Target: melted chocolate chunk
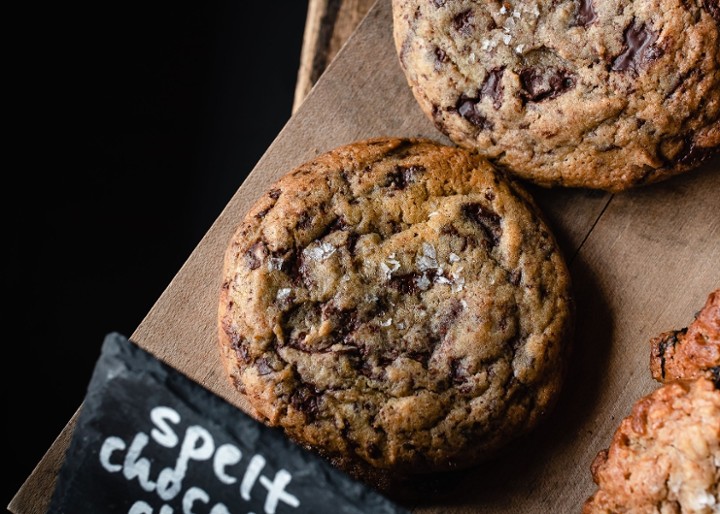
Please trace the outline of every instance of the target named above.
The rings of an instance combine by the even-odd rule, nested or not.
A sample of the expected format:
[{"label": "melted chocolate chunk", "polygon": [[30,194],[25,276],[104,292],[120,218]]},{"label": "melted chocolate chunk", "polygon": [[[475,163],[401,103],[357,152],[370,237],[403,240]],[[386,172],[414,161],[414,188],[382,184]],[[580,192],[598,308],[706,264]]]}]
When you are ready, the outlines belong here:
[{"label": "melted chocolate chunk", "polygon": [[290,396],[290,404],[296,409],[304,413],[309,421],[313,421],[316,417],[319,410],[319,399],[316,391],[312,391],[307,385],[304,385],[298,389]]},{"label": "melted chocolate chunk", "polygon": [[267,254],[267,251],[264,244],[260,240],[248,249],[244,256],[245,262],[248,267],[252,270],[259,268]]},{"label": "melted chocolate chunk", "polygon": [[354,255],[357,242],[359,238],[358,234],[354,232],[350,232],[347,237],[346,241],[346,245],[350,254],[350,255]]},{"label": "melted chocolate chunk", "polygon": [[627,27],[624,33],[625,48],[622,53],[615,58],[611,67],[611,71],[625,71],[630,70],[637,72],[644,65],[662,55],[662,50],[654,45],[658,37],[656,32],[652,31],[644,24],[637,26],[631,25]]},{"label": "melted chocolate chunk", "polygon": [[578,4],[578,8],[576,12],[575,21],[578,26],[586,27],[592,23],[597,20],[597,15],[594,9],[593,0],[579,0]]},{"label": "melted chocolate chunk", "polygon": [[234,334],[231,343],[231,347],[235,352],[238,358],[242,360],[246,364],[250,362],[250,358],[248,350],[246,344],[248,343],[243,339],[241,339],[238,335]]},{"label": "melted chocolate chunk", "polygon": [[277,200],[283,191],[280,189],[275,188],[276,189],[272,189],[268,192],[268,196],[270,196],[270,198]]},{"label": "melted chocolate chunk", "polygon": [[445,4],[447,0],[432,0],[432,3],[438,8],[443,7]]},{"label": "melted chocolate chunk", "polygon": [[696,146],[691,139],[688,139],[682,152],[680,152],[677,158],[677,162],[689,167],[696,167],[716,153],[720,152],[720,148],[716,147],[712,148]]},{"label": "melted chocolate chunk", "polygon": [[418,292],[417,280],[421,275],[417,273],[407,273],[409,274],[396,275],[392,276],[389,282],[390,286],[403,294],[414,294]]},{"label": "melted chocolate chunk", "polygon": [[311,225],[312,221],[312,216],[307,212],[303,212],[300,217],[296,224],[295,228],[300,230],[304,230],[308,229]]},{"label": "melted chocolate chunk", "polygon": [[468,10],[463,11],[454,17],[453,21],[453,25],[455,29],[462,34],[466,35],[470,35],[474,29],[474,14],[471,9],[466,9]]},{"label": "melted chocolate chunk", "polygon": [[272,208],[272,206],[270,206],[256,214],[255,217],[256,219],[260,219],[264,218],[267,214]]},{"label": "melted chocolate chunk", "polygon": [[425,171],[425,167],[413,165],[408,167],[397,165],[394,170],[386,176],[385,187],[389,187],[391,186],[402,190],[409,184],[414,182],[419,174]]},{"label": "melted chocolate chunk", "polygon": [[713,18],[720,24],[720,3],[716,0],[704,0],[703,4],[703,8],[708,11]]},{"label": "melted chocolate chunk", "polygon": [[525,68],[520,73],[520,80],[523,91],[522,96],[525,101],[538,102],[548,99],[553,99],[564,93],[575,86],[575,79],[572,73],[567,70],[550,68],[543,69],[535,68]]},{"label": "melted chocolate chunk", "polygon": [[467,204],[463,204],[461,208],[464,216],[477,224],[482,228],[490,247],[494,247],[498,244],[502,234],[501,219],[499,215],[485,208],[480,203],[471,203]]},{"label": "melted chocolate chunk", "polygon": [[357,310],[339,310],[331,301],[323,306],[321,312],[323,320],[330,320],[334,323],[331,338],[334,342],[339,342],[343,340],[352,332],[356,330],[359,325],[359,316]]},{"label": "melted chocolate chunk", "polygon": [[493,105],[496,110],[500,108],[502,104],[503,88],[501,81],[505,67],[501,67],[490,70],[484,81],[480,91],[480,98],[487,96],[491,97],[493,100]]},{"label": "melted chocolate chunk", "polygon": [[468,98],[461,95],[456,108],[458,113],[472,124],[482,130],[491,129],[493,128],[493,124],[484,116],[478,112],[477,108],[480,98]]},{"label": "melted chocolate chunk", "polygon": [[452,302],[449,308],[445,312],[440,315],[438,324],[436,329],[441,339],[444,338],[449,330],[453,325],[459,314],[463,311],[463,307],[460,301],[455,299]]}]

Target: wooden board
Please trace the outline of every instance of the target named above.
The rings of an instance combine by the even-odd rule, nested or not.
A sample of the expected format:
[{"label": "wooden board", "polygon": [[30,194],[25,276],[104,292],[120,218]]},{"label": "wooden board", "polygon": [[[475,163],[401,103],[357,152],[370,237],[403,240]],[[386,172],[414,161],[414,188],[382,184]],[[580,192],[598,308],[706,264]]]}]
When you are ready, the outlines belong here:
[{"label": "wooden board", "polygon": [[294,97],[293,112],[297,110],[329,64],[335,57],[374,3],[374,0],[309,0],[300,63]]},{"label": "wooden board", "polygon": [[[656,185],[616,195],[578,190],[529,188],[544,209],[570,263],[577,306],[577,325],[569,380],[550,422],[510,449],[502,458],[465,473],[461,486],[465,492],[443,502],[414,506],[417,514],[579,512],[582,503],[594,488],[588,468],[597,451],[606,447],[620,419],[628,414],[633,401],[657,387],[650,377],[648,340],[659,332],[686,325],[705,300],[708,293],[720,284],[720,159],[716,158],[693,172]],[[319,153],[355,140],[381,135],[430,137],[448,144],[421,112],[404,81],[392,44],[390,0],[379,0],[255,167],[130,338],[150,352],[245,411],[249,407],[234,394],[222,371],[217,349],[216,318],[222,258],[226,243],[243,214],[273,180]],[[44,512],[74,425],[72,418],[10,503],[9,509],[16,514]]]}]

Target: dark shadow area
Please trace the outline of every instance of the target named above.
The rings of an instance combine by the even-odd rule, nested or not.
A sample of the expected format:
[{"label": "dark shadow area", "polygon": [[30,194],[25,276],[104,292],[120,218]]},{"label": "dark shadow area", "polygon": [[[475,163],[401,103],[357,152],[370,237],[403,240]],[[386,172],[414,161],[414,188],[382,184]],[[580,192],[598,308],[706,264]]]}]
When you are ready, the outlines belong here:
[{"label": "dark shadow area", "polygon": [[81,403],[105,335],[113,330],[130,336],[291,115],[308,1],[292,0],[274,7],[283,14],[270,16],[264,3],[219,1],[189,4],[138,3],[48,6],[37,12],[18,13],[24,41],[12,50],[13,108],[18,110],[11,121],[14,136],[8,144],[14,164],[5,170],[15,177],[6,189],[5,220],[10,229],[9,264],[2,282],[10,308],[3,317],[11,332],[6,339],[3,392],[6,409],[5,438],[10,476],[3,481],[3,505],[10,500]]}]

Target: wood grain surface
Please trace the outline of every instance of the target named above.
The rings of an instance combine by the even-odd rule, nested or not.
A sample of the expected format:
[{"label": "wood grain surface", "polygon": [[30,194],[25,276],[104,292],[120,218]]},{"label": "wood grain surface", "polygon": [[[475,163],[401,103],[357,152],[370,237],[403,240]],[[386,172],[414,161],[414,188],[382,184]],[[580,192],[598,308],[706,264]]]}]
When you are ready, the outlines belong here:
[{"label": "wood grain surface", "polygon": [[[546,213],[570,265],[577,311],[570,375],[557,409],[547,423],[495,460],[462,474],[453,497],[410,507],[417,513],[576,513],[594,489],[589,468],[596,453],[607,446],[617,425],[639,397],[656,388],[649,371],[649,339],[660,332],[687,325],[710,291],[720,286],[720,159],[716,158],[694,171],[659,184],[615,195],[590,191],[528,187]],[[217,347],[216,318],[222,259],[226,245],[244,213],[275,179],[319,153],[349,142],[376,136],[425,136],[449,144],[420,111],[400,70],[392,41],[390,0],[379,0],[305,99],[130,338],[156,356],[248,413],[248,405],[234,393],[223,373]],[[19,514],[43,512],[75,422],[71,420],[10,504],[11,511]]]},{"label": "wood grain surface", "polygon": [[293,113],[297,110],[319,78],[355,30],[363,18],[368,12],[375,0],[309,0],[300,63],[293,104]]}]

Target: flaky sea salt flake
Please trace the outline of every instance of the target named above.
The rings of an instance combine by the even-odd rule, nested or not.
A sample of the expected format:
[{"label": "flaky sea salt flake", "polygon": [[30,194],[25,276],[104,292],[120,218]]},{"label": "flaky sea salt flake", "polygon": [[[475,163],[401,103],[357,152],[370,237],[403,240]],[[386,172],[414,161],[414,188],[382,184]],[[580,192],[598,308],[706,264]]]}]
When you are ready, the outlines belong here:
[{"label": "flaky sea salt flake", "polygon": [[267,267],[268,271],[279,270],[281,270],[284,263],[284,259],[272,257],[268,259]]},{"label": "flaky sea salt flake", "polygon": [[276,298],[279,301],[283,301],[287,299],[290,295],[292,291],[290,288],[281,288],[277,291]]},{"label": "flaky sea salt flake", "polygon": [[503,36],[503,41],[506,45],[510,45],[509,44],[512,39],[512,36],[508,34],[507,34]]},{"label": "flaky sea salt flake", "polygon": [[461,260],[459,256],[453,252],[451,252],[448,257],[449,262],[451,263],[455,263],[460,261]]},{"label": "flaky sea salt flake", "polygon": [[416,280],[416,284],[419,289],[423,291],[425,291],[430,287],[431,283],[428,277],[424,274],[423,275],[417,278]]}]

